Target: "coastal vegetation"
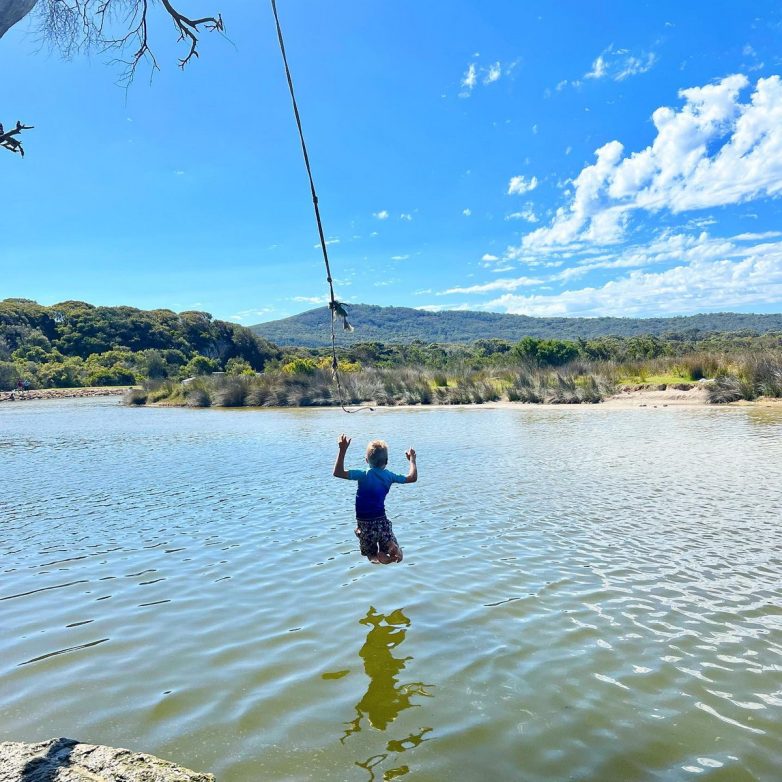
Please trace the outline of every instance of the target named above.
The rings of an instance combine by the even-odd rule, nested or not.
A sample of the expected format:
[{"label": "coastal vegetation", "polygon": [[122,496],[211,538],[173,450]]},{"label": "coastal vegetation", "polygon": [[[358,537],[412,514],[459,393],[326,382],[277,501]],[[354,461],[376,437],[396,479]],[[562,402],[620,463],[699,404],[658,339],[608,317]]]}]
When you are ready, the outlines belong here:
[{"label": "coastal vegetation", "polygon": [[170,380],[130,392],[125,401],[132,404],[154,403],[206,407],[262,406],[267,407],[322,406],[370,404],[383,405],[477,404],[501,400],[532,403],[568,404],[597,403],[624,389],[689,389],[703,384],[711,402],[720,403],[769,396],[782,397],[782,349],[762,347],[748,353],[737,352],[674,354],[622,360],[586,357],[587,346],[539,340],[533,355],[530,342],[524,340],[490,360],[476,355],[472,363],[463,360],[449,364],[433,346],[427,346],[445,365],[439,368],[425,362],[409,365],[384,366],[356,361],[341,361],[340,376],[343,395],[341,400],[326,360],[300,356],[257,375],[206,375],[181,383]]},{"label": "coastal vegetation", "polygon": [[130,307],[97,307],[83,302],[69,301],[47,307],[25,299],[6,299],[0,302],[0,390],[13,389],[19,380],[27,381],[31,388],[130,385],[147,381],[158,382],[169,378],[178,379],[219,371],[234,373],[263,371],[268,361],[280,358],[280,351],[275,346],[241,326],[212,318],[208,313],[193,311],[175,313],[169,310],[144,311]]},{"label": "coastal vegetation", "polygon": [[[339,367],[345,404],[459,404],[506,400],[523,402],[596,403],[623,388],[655,388],[704,382],[713,403],[782,395],[782,332],[702,332],[693,330],[677,333],[568,339],[525,335],[517,341],[485,336],[468,343],[365,341],[339,346]],[[331,350],[324,347],[279,347],[236,324],[218,320],[203,312],[144,311],[128,307],[103,307],[72,301],[46,307],[22,298],[0,301],[0,390],[12,390],[19,380],[27,380],[31,389],[89,386],[143,386],[127,396],[131,404],[157,403],[199,406],[323,406],[341,403],[331,372]]]}]

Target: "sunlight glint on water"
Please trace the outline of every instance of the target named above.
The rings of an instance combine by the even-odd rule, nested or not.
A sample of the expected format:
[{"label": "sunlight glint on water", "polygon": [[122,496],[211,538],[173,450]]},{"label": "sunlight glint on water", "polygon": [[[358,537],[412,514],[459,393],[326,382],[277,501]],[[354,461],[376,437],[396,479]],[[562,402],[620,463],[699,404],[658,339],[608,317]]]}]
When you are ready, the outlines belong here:
[{"label": "sunlight glint on water", "polygon": [[[232,782],[272,780],[444,780],[777,779],[782,749],[782,413],[761,410],[552,408],[391,410],[352,416],[333,411],[206,411],[122,408],[111,400],[4,405],[0,411],[0,675],[2,739],[31,740],[60,736],[148,751]],[[392,489],[387,506],[406,557],[402,566],[372,567],[358,556],[351,515],[353,486],[330,477],[337,435],[346,428],[355,438],[347,463],[360,467],[364,443],[375,435],[390,440],[393,469],[404,470],[403,450],[412,444],[419,452],[420,483]]]}]

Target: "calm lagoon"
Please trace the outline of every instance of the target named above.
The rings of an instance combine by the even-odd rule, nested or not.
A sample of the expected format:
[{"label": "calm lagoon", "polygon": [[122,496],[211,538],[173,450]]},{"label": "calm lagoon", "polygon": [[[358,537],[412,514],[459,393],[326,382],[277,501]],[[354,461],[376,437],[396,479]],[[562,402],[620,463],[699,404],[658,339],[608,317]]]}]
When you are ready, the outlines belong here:
[{"label": "calm lagoon", "polygon": [[[0,410],[0,723],[1,739],[33,741],[58,736],[146,751],[233,782],[268,780],[531,780],[779,780],[782,751],[782,412],[762,409],[443,408],[388,410],[350,415],[331,410],[209,410],[124,408],[114,398],[4,404]],[[387,507],[406,558],[400,566],[372,566],[359,556],[352,520],[353,484],[330,477],[338,436],[343,429],[354,438],[346,465],[361,466],[366,440],[379,435],[390,442],[392,470],[405,471],[404,449],[418,450],[420,481],[392,488]]]}]

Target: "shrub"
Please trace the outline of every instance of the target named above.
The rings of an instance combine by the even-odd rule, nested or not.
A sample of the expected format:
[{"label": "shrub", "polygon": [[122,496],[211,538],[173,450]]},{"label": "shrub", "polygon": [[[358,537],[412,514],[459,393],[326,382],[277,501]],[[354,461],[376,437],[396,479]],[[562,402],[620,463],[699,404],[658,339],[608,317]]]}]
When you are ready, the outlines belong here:
[{"label": "shrub", "polygon": [[123,396],[123,404],[130,405],[142,405],[146,404],[148,397],[147,392],[141,389],[132,389]]},{"label": "shrub", "polygon": [[722,404],[737,401],[744,398],[742,387],[738,378],[730,376],[724,376],[716,379],[707,389],[708,401],[714,404]]},{"label": "shrub", "polygon": [[214,391],[212,404],[216,406],[227,407],[237,407],[244,406],[248,391],[248,385],[244,377],[226,377],[220,381]]},{"label": "shrub", "polygon": [[91,370],[87,376],[87,384],[90,386],[107,386],[130,385],[137,382],[136,375],[130,370],[118,365],[116,365],[108,368],[104,367],[96,367]]},{"label": "shrub", "polygon": [[246,360],[239,358],[230,358],[225,365],[225,371],[227,375],[254,375],[255,372],[250,364]]},{"label": "shrub", "polygon": [[282,370],[284,373],[296,375],[302,374],[305,375],[311,375],[315,373],[318,368],[318,364],[314,359],[306,358],[296,358],[282,366]]},{"label": "shrub", "polygon": [[185,377],[191,377],[195,376],[208,375],[214,372],[219,371],[220,367],[217,361],[202,355],[196,355],[184,366],[182,371]]}]

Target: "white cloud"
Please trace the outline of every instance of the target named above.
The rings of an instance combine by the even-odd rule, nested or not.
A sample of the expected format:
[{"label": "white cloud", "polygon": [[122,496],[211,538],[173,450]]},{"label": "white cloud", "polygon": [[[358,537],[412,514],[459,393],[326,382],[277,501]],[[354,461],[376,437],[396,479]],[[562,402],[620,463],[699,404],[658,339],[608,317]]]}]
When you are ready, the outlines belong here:
[{"label": "white cloud", "polygon": [[306,303],[319,304],[328,302],[328,297],[324,296],[306,297],[308,296],[296,296],[292,297],[292,301],[302,303]]},{"label": "white cloud", "polygon": [[248,320],[255,320],[258,318],[266,316],[270,313],[275,312],[273,308],[267,307],[269,308],[253,309],[244,310],[228,317],[231,321],[240,322]]},{"label": "white cloud", "polygon": [[390,213],[386,210],[382,210],[377,212],[373,213],[373,217],[374,217],[379,220],[384,220],[388,219]]},{"label": "white cloud", "polygon": [[499,260],[498,256],[493,255],[488,253],[487,253],[482,256],[481,261],[486,262],[491,262]]},{"label": "white cloud", "polygon": [[740,307],[776,304],[782,299],[782,246],[759,248],[738,263],[728,260],[703,260],[653,273],[637,270],[620,279],[607,282],[599,287],[590,287],[548,295],[528,295],[506,294],[481,306],[485,309],[537,316],[637,316],[663,313],[682,314],[706,310],[717,311]]},{"label": "white cloud", "polygon": [[477,294],[502,290],[507,291],[513,291],[520,287],[525,287],[534,286],[542,284],[545,280],[539,278],[525,277],[519,277],[517,278],[496,280],[488,283],[475,285],[467,287],[454,287],[438,293],[436,295],[440,296],[456,294]]},{"label": "white cloud", "polygon": [[461,90],[458,94],[460,98],[466,98],[470,97],[474,89],[478,86],[479,82],[485,86],[498,82],[504,76],[510,76],[520,61],[518,60],[503,65],[499,60],[493,63],[479,68],[476,63],[470,63],[460,81]]},{"label": "white cloud", "polygon": [[507,192],[508,195],[521,194],[532,191],[538,186],[538,179],[533,175],[528,181],[522,174],[511,178],[508,185]]},{"label": "white cloud", "polygon": [[592,70],[588,72],[584,75],[584,78],[591,79],[598,79],[602,78],[606,75],[607,71],[605,60],[603,55],[599,55],[594,61],[592,66]]},{"label": "white cloud", "polygon": [[396,255],[391,257],[391,260],[396,261],[401,261],[406,260],[410,258],[410,254],[406,254],[404,255]]},{"label": "white cloud", "polygon": [[502,73],[502,69],[499,61],[487,67],[483,79],[483,84],[490,84],[500,79]]},{"label": "white cloud", "polygon": [[782,82],[779,76],[759,79],[747,102],[740,102],[739,93],[750,84],[745,76],[736,73],[717,83],[681,90],[684,106],[678,110],[667,107],[658,108],[652,115],[657,134],[651,145],[627,157],[620,141],[611,141],[596,150],[596,162],[584,168],[572,183],[573,193],[569,204],[558,209],[550,225],[536,230],[524,237],[523,249],[541,249],[583,243],[609,244],[621,240],[631,212],[637,210],[656,212],[664,209],[674,213],[738,203],[782,193]]},{"label": "white cloud", "polygon": [[471,209],[467,208],[466,208],[462,210],[462,214],[467,217],[471,216],[472,212]]},{"label": "white cloud", "polygon": [[515,220],[524,220],[530,223],[538,223],[538,218],[534,211],[533,205],[528,202],[523,210],[522,210],[508,214],[505,218],[506,221]]},{"label": "white cloud", "polygon": [[[331,238],[326,240],[325,244],[328,246],[341,243],[341,240],[338,238]],[[321,248],[321,244],[319,243],[313,246],[316,250]]]},{"label": "white cloud", "polygon": [[638,55],[633,55],[626,49],[615,49],[611,44],[593,61],[591,70],[584,75],[585,79],[598,80],[604,78],[609,78],[615,81],[622,81],[632,76],[643,74],[652,68],[656,62],[657,58],[655,52],[645,52]]},{"label": "white cloud", "polygon": [[411,213],[402,213],[401,212],[400,217],[401,220],[409,222],[413,220],[413,217]]},{"label": "white cloud", "polygon": [[459,85],[463,88],[459,95],[461,97],[469,97],[477,82],[477,72],[475,64],[471,62]]}]

